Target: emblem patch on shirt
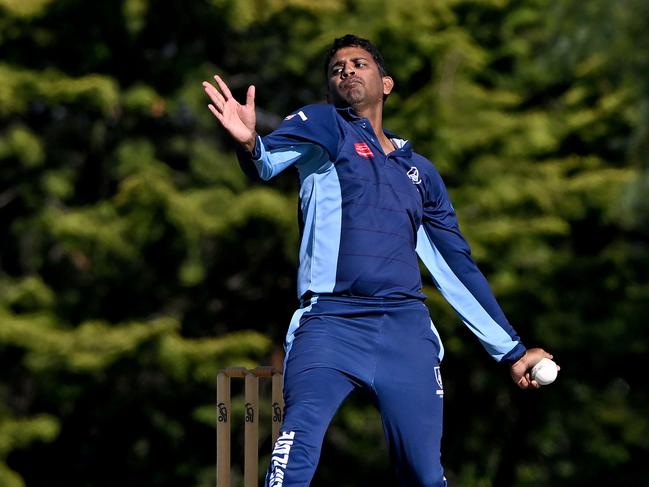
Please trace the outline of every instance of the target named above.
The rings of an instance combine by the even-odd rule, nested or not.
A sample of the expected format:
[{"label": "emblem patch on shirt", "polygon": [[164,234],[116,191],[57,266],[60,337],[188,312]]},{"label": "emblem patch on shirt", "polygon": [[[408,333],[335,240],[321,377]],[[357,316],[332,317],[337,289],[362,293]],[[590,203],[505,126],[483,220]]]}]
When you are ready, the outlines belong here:
[{"label": "emblem patch on shirt", "polygon": [[295,117],[295,116],[299,116],[303,121],[305,121],[309,118],[304,114],[304,112],[300,110],[299,112],[288,115],[284,120],[289,120]]},{"label": "emblem patch on shirt", "polygon": [[442,379],[440,367],[435,365],[434,369],[435,377],[437,384],[438,388],[436,392],[437,395],[442,396],[444,395]]},{"label": "emblem patch on shirt", "polygon": [[363,142],[353,144],[358,155],[362,157],[367,158],[374,157],[374,155],[370,148],[367,144]]},{"label": "emblem patch on shirt", "polygon": [[413,166],[408,170],[407,175],[412,181],[415,184],[419,184],[421,183],[421,179],[419,177],[419,172],[417,168]]}]

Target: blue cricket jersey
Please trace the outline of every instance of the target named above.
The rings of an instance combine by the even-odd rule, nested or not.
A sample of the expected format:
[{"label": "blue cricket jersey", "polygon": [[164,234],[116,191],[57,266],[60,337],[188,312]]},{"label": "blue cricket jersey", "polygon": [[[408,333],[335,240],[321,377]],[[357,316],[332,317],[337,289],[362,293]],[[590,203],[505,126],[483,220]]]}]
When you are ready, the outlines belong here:
[{"label": "blue cricket jersey", "polygon": [[418,262],[418,255],[432,275],[436,286],[495,360],[514,361],[524,354],[525,348],[497,303],[484,277],[471,257],[469,247],[459,229],[454,209],[440,175],[431,162],[413,151],[409,142],[388,134],[397,148],[386,156],[369,121],[355,115],[350,108],[338,109],[328,103],[305,106],[287,117],[277,129],[265,137],[258,137],[254,153],[238,152],[239,160],[246,172],[253,164],[261,179],[268,180],[293,164],[298,169],[300,183],[301,240],[299,253],[298,298],[326,294],[379,298],[424,298]]}]

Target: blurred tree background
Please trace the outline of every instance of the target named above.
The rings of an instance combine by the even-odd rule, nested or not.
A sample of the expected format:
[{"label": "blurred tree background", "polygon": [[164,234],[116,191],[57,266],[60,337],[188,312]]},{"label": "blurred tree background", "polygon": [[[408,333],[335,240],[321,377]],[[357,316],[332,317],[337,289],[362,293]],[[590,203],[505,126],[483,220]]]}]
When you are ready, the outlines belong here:
[{"label": "blurred tree background", "polygon": [[[210,486],[215,482],[215,374],[222,366],[277,363],[284,333],[294,307],[297,242],[296,176],[289,171],[267,185],[248,182],[238,169],[231,144],[209,112],[200,82],[220,72],[241,97],[249,84],[256,84],[259,128],[265,134],[294,108],[323,99],[322,56],[334,37],[352,32],[377,42],[396,80],[396,92],[388,100],[386,126],[412,140],[416,150],[433,160],[445,178],[475,256],[525,343],[550,349],[563,368],[557,383],[538,392],[517,391],[504,368],[493,363],[426,279],[429,307],[448,350],[443,366],[446,394],[443,459],[452,486],[511,486],[648,485],[649,423],[645,365],[648,350],[649,270],[649,4],[643,0],[363,0],[105,0],[0,0],[0,486]],[[359,396],[343,407],[330,430],[313,486],[394,485],[377,413]]]}]

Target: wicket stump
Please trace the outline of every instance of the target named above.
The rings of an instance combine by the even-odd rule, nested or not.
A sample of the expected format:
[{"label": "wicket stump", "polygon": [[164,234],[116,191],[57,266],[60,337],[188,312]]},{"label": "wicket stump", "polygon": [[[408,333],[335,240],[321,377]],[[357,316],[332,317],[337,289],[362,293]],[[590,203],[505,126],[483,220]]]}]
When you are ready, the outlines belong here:
[{"label": "wicket stump", "polygon": [[259,377],[272,379],[271,405],[272,433],[272,444],[273,446],[279,434],[283,416],[284,405],[283,400],[282,372],[272,367],[258,367],[251,370],[241,367],[230,367],[221,371],[217,377],[217,459],[216,464],[217,472],[216,487],[230,487],[230,435],[231,407],[230,386],[231,378],[245,378],[245,415],[244,438],[244,487],[258,487],[259,397]]}]

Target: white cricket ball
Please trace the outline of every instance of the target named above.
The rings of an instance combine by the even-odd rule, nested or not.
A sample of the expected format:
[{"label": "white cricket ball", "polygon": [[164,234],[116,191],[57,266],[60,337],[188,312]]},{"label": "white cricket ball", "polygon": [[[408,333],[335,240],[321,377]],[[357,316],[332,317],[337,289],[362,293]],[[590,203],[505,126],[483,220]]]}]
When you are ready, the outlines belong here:
[{"label": "white cricket ball", "polygon": [[533,367],[531,371],[531,375],[532,379],[537,381],[541,385],[546,385],[550,384],[555,381],[558,373],[558,368],[555,362],[547,358],[543,358]]}]

